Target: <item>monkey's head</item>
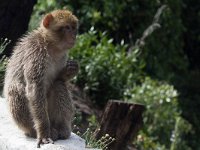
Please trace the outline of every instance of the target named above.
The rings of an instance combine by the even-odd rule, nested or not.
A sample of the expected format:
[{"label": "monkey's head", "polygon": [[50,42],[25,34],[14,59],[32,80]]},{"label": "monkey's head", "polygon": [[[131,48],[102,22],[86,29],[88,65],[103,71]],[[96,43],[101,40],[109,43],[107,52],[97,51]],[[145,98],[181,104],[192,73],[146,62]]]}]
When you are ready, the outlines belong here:
[{"label": "monkey's head", "polygon": [[50,33],[51,39],[55,40],[62,48],[66,48],[68,49],[73,47],[75,43],[76,39],[77,32],[78,28],[78,20],[76,16],[72,14],[73,13],[67,10],[56,10],[46,15],[42,21],[42,22],[41,26],[44,27],[47,32],[45,33]]}]

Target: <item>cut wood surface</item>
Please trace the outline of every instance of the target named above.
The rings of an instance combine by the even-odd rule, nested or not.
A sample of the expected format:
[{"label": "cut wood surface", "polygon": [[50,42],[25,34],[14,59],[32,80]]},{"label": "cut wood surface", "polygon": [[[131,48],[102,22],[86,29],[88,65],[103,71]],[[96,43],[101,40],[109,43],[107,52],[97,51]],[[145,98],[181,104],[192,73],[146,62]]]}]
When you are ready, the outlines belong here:
[{"label": "cut wood surface", "polygon": [[96,136],[97,140],[106,134],[108,134],[116,140],[110,145],[109,149],[114,150],[124,150],[126,149],[126,145],[133,140],[136,135],[137,135],[138,131],[142,124],[142,113],[143,113],[145,109],[144,105],[124,102],[122,101],[110,100],[107,104],[104,111],[100,125],[100,129]]}]

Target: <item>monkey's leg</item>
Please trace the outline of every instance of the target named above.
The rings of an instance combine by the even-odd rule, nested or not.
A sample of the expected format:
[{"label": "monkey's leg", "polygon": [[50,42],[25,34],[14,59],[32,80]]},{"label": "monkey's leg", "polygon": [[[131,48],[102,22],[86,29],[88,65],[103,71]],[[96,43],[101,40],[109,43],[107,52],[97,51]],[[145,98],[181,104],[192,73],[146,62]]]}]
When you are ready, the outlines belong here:
[{"label": "monkey's leg", "polygon": [[48,109],[51,125],[51,127],[57,130],[59,140],[60,139],[65,139],[69,137],[71,133],[71,125],[74,113],[74,109],[71,98],[70,93],[67,88],[63,80],[56,80],[52,86],[52,87],[49,92],[48,97]]},{"label": "monkey's leg", "polygon": [[13,118],[15,122],[18,126],[20,129],[24,131],[25,135],[30,136],[36,138],[36,132],[33,126],[33,124],[32,119],[30,114],[28,105],[28,101],[25,95],[24,89],[22,88],[23,86],[18,85],[18,87],[14,86],[10,86],[8,93],[6,97],[9,103],[9,107]]}]

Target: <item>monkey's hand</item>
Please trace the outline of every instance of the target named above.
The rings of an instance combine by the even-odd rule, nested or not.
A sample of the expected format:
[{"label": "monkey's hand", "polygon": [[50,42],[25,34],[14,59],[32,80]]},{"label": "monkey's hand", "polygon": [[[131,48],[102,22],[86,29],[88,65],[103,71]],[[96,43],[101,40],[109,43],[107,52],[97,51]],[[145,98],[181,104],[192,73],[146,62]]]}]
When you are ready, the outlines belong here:
[{"label": "monkey's hand", "polygon": [[49,143],[54,144],[53,140],[50,138],[39,138],[37,144],[37,148],[40,148],[40,145],[43,144],[48,144]]},{"label": "monkey's hand", "polygon": [[69,81],[71,79],[76,75],[78,74],[79,69],[79,65],[77,61],[72,60],[68,60],[66,66],[61,73],[61,78],[65,80],[65,81]]},{"label": "monkey's hand", "polygon": [[73,60],[69,60],[67,61],[66,70],[66,74],[67,76],[72,78],[76,75],[78,74],[79,68],[78,62]]}]

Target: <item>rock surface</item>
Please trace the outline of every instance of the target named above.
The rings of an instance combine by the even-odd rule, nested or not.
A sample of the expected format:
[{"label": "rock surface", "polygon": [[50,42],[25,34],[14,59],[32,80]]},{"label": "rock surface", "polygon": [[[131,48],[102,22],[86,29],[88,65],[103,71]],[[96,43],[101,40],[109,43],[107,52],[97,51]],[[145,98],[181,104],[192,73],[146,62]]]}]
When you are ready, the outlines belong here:
[{"label": "rock surface", "polygon": [[42,145],[40,149],[37,149],[36,146],[36,139],[26,137],[22,132],[22,131],[18,129],[16,125],[14,123],[8,111],[6,100],[2,98],[0,98],[0,150],[86,150],[85,145],[85,141],[81,138],[75,134],[73,132],[70,138],[66,140],[61,140],[57,141],[53,144],[48,144]]}]

